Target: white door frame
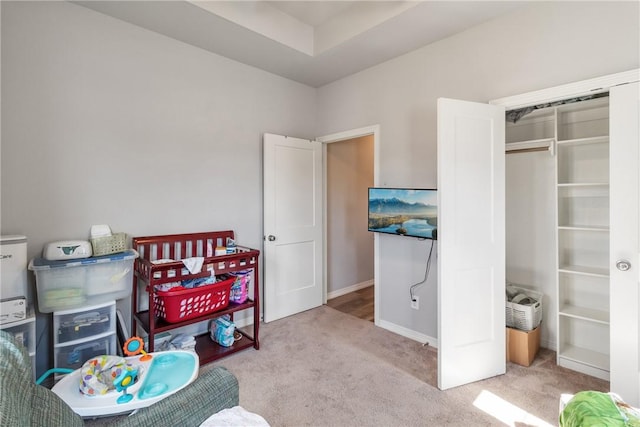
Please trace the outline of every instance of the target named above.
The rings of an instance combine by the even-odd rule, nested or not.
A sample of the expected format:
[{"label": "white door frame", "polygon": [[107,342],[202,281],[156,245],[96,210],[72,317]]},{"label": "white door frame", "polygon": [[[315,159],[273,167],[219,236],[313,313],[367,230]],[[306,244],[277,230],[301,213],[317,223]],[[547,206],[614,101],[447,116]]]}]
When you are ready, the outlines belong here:
[{"label": "white door frame", "polygon": [[556,101],[589,94],[595,94],[609,91],[610,87],[639,80],[638,79],[639,68],[632,70],[586,80],[553,87],[545,89],[497,99],[488,102],[490,104],[503,106],[508,110],[544,103]]},{"label": "white door frame", "polygon": [[[327,300],[327,279],[328,275],[327,256],[327,193],[327,144],[370,135],[373,135],[374,143],[374,186],[377,186],[379,182],[379,175],[380,125],[373,125],[365,127],[340,132],[316,138],[317,141],[323,143],[323,211],[323,238],[325,243],[323,251],[323,303],[326,304]],[[374,324],[379,326],[379,288],[378,284],[379,270],[379,238],[378,233],[374,233]]]}]

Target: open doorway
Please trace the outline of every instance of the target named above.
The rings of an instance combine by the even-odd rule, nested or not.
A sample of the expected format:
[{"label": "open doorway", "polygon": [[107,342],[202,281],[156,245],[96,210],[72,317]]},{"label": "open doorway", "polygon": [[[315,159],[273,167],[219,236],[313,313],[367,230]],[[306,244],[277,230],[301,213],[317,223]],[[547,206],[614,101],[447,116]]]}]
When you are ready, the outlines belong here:
[{"label": "open doorway", "polygon": [[374,186],[374,134],[369,134],[338,141],[326,145],[325,160],[325,179],[326,259],[327,305],[345,313],[373,322],[375,309],[374,262],[374,235],[367,231],[367,188]]}]

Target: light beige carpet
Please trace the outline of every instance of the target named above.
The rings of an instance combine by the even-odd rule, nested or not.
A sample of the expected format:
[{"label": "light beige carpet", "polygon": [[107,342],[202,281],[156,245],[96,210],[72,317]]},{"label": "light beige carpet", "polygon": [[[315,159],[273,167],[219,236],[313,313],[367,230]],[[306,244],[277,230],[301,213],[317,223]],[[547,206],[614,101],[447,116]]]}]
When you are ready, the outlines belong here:
[{"label": "light beige carpet", "polygon": [[609,383],[556,366],[554,352],[542,349],[531,367],[522,367],[508,362],[505,375],[445,391],[437,390],[437,350],[377,327],[373,324],[324,306],[261,326],[260,331],[261,350],[246,350],[201,368],[219,365],[225,366],[238,377],[240,385],[240,404],[248,410],[260,414],[273,426],[519,426],[556,426],[560,393],[572,393],[587,389],[607,391]]}]

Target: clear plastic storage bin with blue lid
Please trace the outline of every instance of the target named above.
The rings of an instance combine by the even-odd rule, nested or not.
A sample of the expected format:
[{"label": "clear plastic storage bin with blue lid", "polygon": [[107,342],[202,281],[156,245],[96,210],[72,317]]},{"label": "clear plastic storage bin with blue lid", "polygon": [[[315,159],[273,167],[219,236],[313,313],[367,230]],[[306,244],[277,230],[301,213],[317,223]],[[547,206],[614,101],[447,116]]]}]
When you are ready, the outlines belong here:
[{"label": "clear plastic storage bin with blue lid", "polygon": [[121,253],[80,259],[52,261],[41,258],[35,258],[30,261],[28,268],[35,272],[38,300],[38,310],[44,313],[75,308],[124,298],[130,295],[132,288],[134,262],[138,255],[135,250],[127,250]]}]

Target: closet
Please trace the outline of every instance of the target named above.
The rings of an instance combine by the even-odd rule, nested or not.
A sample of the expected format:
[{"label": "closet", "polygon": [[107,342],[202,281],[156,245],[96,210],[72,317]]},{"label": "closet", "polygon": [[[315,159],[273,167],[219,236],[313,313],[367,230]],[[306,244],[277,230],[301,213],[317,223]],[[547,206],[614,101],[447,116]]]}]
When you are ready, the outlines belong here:
[{"label": "closet", "polygon": [[[490,105],[444,98],[438,99],[438,158],[439,222],[438,293],[438,387],[444,389],[504,373],[504,285],[507,280],[543,292],[542,345],[556,350],[558,365],[611,381],[609,389],[634,406],[640,406],[640,82],[640,69],[628,71],[492,101]],[[542,160],[543,167],[524,167],[528,164],[539,165],[526,155]],[[518,116],[516,122],[508,125],[505,117]],[[520,202],[511,204],[515,196]]]},{"label": "closet", "polygon": [[[549,341],[544,346],[556,348],[558,365],[609,380],[609,115],[609,101],[608,92],[591,96],[571,99],[507,112],[507,119],[505,136],[507,160],[506,184],[508,189],[513,178],[510,174],[525,174],[533,170],[547,171],[547,176],[518,177],[517,182],[525,182],[530,188],[519,188],[507,194],[507,221],[516,222],[507,231],[507,282],[514,273],[508,255],[514,252],[524,258],[519,265],[531,262],[528,286],[537,288],[546,296],[543,303],[546,325],[542,325]],[[528,200],[529,213],[523,211],[509,212],[516,202],[509,199],[522,192]],[[517,161],[518,168],[509,168],[512,157],[508,155],[528,156],[526,162]],[[548,237],[531,249],[525,244],[543,235]],[[529,238],[518,232],[515,237],[508,232],[517,228],[528,230]],[[536,260],[546,255],[546,265]]]}]

